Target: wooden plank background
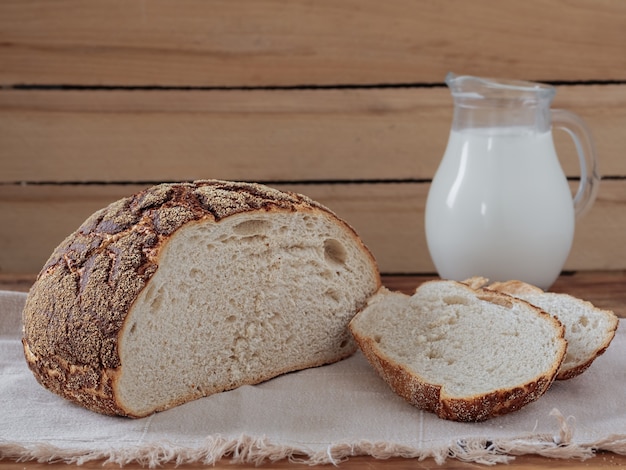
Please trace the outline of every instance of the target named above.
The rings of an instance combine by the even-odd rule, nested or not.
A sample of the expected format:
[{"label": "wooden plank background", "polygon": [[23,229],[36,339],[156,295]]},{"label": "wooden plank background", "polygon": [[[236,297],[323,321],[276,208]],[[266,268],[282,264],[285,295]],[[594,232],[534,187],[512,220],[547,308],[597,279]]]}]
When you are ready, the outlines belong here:
[{"label": "wooden plank background", "polygon": [[105,2],[5,0],[0,7],[2,83],[137,86],[206,86],[233,87],[423,83],[439,83],[450,69],[478,75],[492,74],[555,81],[626,80],[626,58],[623,52],[626,6],[622,0],[525,0],[521,2],[502,2],[498,0],[318,0],[151,0],[109,0]]},{"label": "wooden plank background", "polygon": [[[443,80],[447,71],[550,82],[558,88],[554,106],[573,110],[586,120],[595,138],[603,180],[595,207],[580,221],[566,270],[626,269],[626,210],[626,2],[619,0],[528,0],[508,3],[497,0],[328,1],[282,0],[227,1],[201,0],[167,1],[120,0],[103,2],[6,0],[0,6],[0,273],[37,273],[55,246],[97,208],[155,182],[215,178],[268,182],[276,187],[300,191],[324,203],[353,225],[374,253],[384,273],[428,273],[434,270],[424,242],[423,213],[428,186],[445,148],[452,112],[452,102]],[[575,187],[578,170],[573,146],[566,136],[557,134],[557,145],[564,169]]]}]

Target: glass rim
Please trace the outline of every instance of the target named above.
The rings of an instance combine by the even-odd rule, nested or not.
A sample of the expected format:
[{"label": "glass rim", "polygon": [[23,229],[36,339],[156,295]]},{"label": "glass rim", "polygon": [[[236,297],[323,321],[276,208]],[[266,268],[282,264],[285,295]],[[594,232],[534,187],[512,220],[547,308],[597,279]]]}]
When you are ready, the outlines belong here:
[{"label": "glass rim", "polygon": [[516,99],[522,99],[526,102],[530,96],[535,96],[539,100],[543,100],[551,98],[556,92],[554,87],[545,83],[513,79],[499,78],[480,77],[469,75],[458,75],[450,72],[446,75],[445,82],[454,97],[478,98],[485,99],[489,98],[489,93],[498,92],[507,96],[498,96],[501,98]]}]

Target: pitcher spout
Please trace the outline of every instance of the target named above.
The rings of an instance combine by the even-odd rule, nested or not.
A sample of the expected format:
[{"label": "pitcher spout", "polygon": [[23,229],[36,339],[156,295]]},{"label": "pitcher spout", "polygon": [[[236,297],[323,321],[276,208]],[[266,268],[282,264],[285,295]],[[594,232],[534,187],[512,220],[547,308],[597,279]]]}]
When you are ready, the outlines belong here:
[{"label": "pitcher spout", "polygon": [[550,128],[550,108],[556,89],[550,85],[528,81],[505,79],[486,78],[468,75],[457,75],[451,72],[444,78],[454,100],[455,109],[452,129],[459,130],[466,128],[514,128],[521,132],[547,132]]},{"label": "pitcher spout", "polygon": [[519,80],[478,77],[469,75],[458,75],[449,71],[445,78],[445,82],[454,98],[485,99],[497,99],[518,100],[527,103],[545,104],[549,106],[556,91],[553,86],[541,83]]}]

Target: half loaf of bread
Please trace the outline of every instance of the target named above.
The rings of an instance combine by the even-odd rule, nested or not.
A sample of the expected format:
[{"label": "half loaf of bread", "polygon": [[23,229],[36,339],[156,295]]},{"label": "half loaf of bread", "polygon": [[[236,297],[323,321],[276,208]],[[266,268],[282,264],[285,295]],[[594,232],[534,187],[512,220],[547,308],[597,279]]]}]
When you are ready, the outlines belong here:
[{"label": "half loaf of bread", "polygon": [[25,358],[38,381],[49,390],[99,413],[140,417],[218,392],[263,381],[283,373],[337,361],[357,350],[346,325],[381,284],[376,263],[353,229],[326,208],[304,196],[272,189],[263,185],[216,181],[200,181],[192,183],[162,184],[116,202],[94,214],[54,251],[29,293],[23,314]]},{"label": "half loaf of bread", "polygon": [[493,291],[474,289],[456,281],[431,281],[420,285],[412,296],[382,288],[351,321],[350,328],[366,358],[396,393],[418,408],[432,412],[445,419],[460,421],[480,421],[517,410],[543,395],[553,382],[566,351],[563,326],[551,316],[526,302]]},{"label": "half loaf of bread", "polygon": [[524,300],[542,309],[557,318],[565,326],[565,338],[568,343],[567,353],[557,376],[557,380],[563,380],[572,378],[581,374],[591,365],[596,358],[605,352],[615,335],[618,325],[618,317],[611,311],[599,309],[592,304],[564,293],[558,293],[546,292],[535,286],[516,280],[502,282],[495,282],[485,287],[489,289],[504,293]]}]

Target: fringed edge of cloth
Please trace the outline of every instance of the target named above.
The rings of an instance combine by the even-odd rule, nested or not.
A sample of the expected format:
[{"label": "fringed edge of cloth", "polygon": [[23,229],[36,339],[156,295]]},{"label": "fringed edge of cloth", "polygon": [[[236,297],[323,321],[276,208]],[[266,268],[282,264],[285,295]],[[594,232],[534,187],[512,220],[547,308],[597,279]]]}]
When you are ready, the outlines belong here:
[{"label": "fringed edge of cloth", "polygon": [[276,444],[264,437],[254,437],[242,435],[237,438],[225,438],[221,436],[209,436],[201,446],[190,448],[167,442],[154,443],[121,449],[113,448],[90,451],[62,448],[42,443],[27,446],[0,439],[0,459],[10,459],[18,462],[35,461],[42,463],[64,463],[80,465],[95,460],[103,461],[103,464],[116,464],[121,467],[131,463],[137,463],[145,467],[154,468],[166,464],[180,465],[194,463],[213,465],[224,459],[234,463],[259,465],[263,463],[284,460],[305,465],[338,464],[351,457],[368,456],[377,459],[387,459],[396,457],[423,460],[432,457],[437,464],[442,464],[449,458],[487,465],[510,462],[520,455],[535,454],[550,458],[585,460],[594,456],[596,451],[608,451],[626,456],[626,434],[614,434],[592,443],[574,443],[574,418],[565,418],[557,409],[550,412],[559,422],[558,434],[531,434],[514,438],[488,440],[482,437],[455,440],[447,446],[430,449],[418,449],[410,446],[388,443],[361,441],[330,444],[325,450],[320,451],[302,447]]}]

